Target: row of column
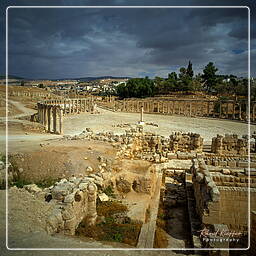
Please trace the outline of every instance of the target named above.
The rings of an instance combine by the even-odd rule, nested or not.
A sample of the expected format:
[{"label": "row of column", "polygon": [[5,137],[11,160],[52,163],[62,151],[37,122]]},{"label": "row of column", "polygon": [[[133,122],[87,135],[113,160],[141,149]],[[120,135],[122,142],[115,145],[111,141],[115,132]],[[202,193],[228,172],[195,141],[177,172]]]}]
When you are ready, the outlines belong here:
[{"label": "row of column", "polygon": [[93,111],[94,104],[93,99],[78,99],[60,100],[56,99],[54,100],[49,100],[45,102],[46,104],[59,105],[62,107],[64,115],[69,114],[84,112],[89,112]]},{"label": "row of column", "polygon": [[[189,116],[191,117],[195,116],[199,116],[214,117],[231,119],[244,120],[248,120],[248,102],[226,102],[218,101],[220,102],[212,101],[184,101],[180,100],[160,101],[129,101],[123,100],[120,107],[120,102],[116,104],[115,109],[119,109],[125,112],[140,112],[141,107],[143,107],[145,113],[151,113],[174,114]],[[256,104],[254,101],[251,105],[251,121],[254,122],[256,121]]]},{"label": "row of column", "polygon": [[28,92],[12,91],[8,93],[10,94],[8,95],[13,96],[20,96],[35,97],[50,97],[51,95],[46,93],[42,93]]},{"label": "row of column", "polygon": [[84,99],[71,99],[67,100],[57,99],[53,99],[44,101],[37,104],[38,110],[38,122],[44,125],[46,131],[52,133],[58,134],[62,134],[63,132],[63,116],[67,114],[73,114],[83,112],[90,112],[94,111],[94,102],[92,98],[88,99],[88,98]]},{"label": "row of column", "polygon": [[43,125],[44,125],[46,131],[50,133],[58,134],[62,134],[63,132],[63,111],[60,105],[49,105],[38,103],[38,121]]}]

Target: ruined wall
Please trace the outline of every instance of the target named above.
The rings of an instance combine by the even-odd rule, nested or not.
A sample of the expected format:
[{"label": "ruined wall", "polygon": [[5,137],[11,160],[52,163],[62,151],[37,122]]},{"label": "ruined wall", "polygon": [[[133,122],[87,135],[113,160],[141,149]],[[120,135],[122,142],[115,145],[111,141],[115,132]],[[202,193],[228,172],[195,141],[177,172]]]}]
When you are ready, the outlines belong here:
[{"label": "ruined wall", "polygon": [[202,159],[198,160],[194,159],[191,169],[192,174],[192,178],[194,190],[194,194],[196,199],[196,208],[197,212],[201,219],[204,224],[211,224],[220,223],[219,220],[220,197],[220,193],[217,187],[213,181],[209,172],[203,160]]},{"label": "ruined wall", "polygon": [[233,154],[246,155],[248,151],[248,140],[243,138],[238,138],[238,135],[235,134],[229,135],[226,134],[225,136],[218,135],[212,139],[211,150],[212,153],[221,154]]},{"label": "ruined wall", "polygon": [[[211,154],[206,155],[206,153],[204,159],[207,165],[210,165],[218,167],[240,168],[248,168],[248,156],[234,155],[233,156],[231,155],[226,156]],[[256,168],[256,157],[254,160],[251,156],[250,167],[252,168]]]},{"label": "ruined wall", "polygon": [[[225,223],[232,230],[246,231],[248,222],[248,187],[236,187],[218,186],[220,193],[220,207],[219,209],[220,223]],[[251,210],[256,210],[256,201],[251,199]],[[252,199],[255,199],[256,195],[256,189],[250,189]]]},{"label": "ruined wall", "polygon": [[176,132],[170,135],[170,150],[173,152],[181,151],[182,152],[192,152],[190,151],[202,152],[203,148],[203,139],[199,134],[193,133],[184,133]]},{"label": "ruined wall", "polygon": [[195,157],[197,152],[202,152],[203,146],[203,141],[202,137],[198,134],[190,133],[181,133],[177,132],[172,134],[168,137],[161,136],[150,133],[144,133],[141,131],[130,129],[122,139],[123,143],[122,149],[119,151],[118,156],[123,158],[138,159],[142,159],[158,163],[162,162],[166,162],[168,159],[177,158],[177,153],[182,158],[182,152],[184,158],[182,159],[187,159]]},{"label": "ruined wall", "polygon": [[140,173],[141,172],[132,171],[128,171],[126,170],[120,174],[119,173],[115,176],[112,178],[113,182],[114,185],[115,183],[115,187],[120,193],[125,194],[131,191],[134,191],[138,193],[143,193],[151,195],[155,194],[154,193],[156,188],[155,186],[157,179],[158,176],[156,168],[157,169],[155,165],[153,165],[149,167],[147,171]]},{"label": "ruined wall", "polygon": [[56,202],[56,206],[52,212],[49,215],[46,222],[46,228],[47,232],[51,234],[56,233],[62,233],[70,235],[74,235],[76,229],[81,221],[86,218],[88,225],[94,225],[96,221],[97,215],[96,209],[97,187],[94,183],[90,182],[87,178],[76,178],[74,177],[68,180],[63,179],[54,186],[49,189],[49,193],[46,196],[46,200],[53,200]]},{"label": "ruined wall", "polygon": [[[196,206],[197,212],[204,224],[226,224],[231,230],[243,231],[247,230],[248,218],[248,177],[245,175],[238,177],[230,175],[222,175],[215,173],[210,173],[205,164],[204,161],[199,159],[200,160],[193,160],[193,164],[191,168],[194,191],[196,202]],[[256,210],[256,188],[250,188],[251,198],[251,209]],[[255,181],[252,177],[251,180],[254,184]],[[216,185],[224,183],[222,184],[226,186],[223,186]]]}]

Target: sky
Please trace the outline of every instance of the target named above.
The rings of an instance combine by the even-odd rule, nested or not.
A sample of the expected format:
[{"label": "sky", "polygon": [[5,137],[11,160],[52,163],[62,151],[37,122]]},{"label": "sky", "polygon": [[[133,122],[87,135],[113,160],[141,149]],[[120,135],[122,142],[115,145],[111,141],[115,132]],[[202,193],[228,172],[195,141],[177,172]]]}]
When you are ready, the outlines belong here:
[{"label": "sky", "polygon": [[[91,76],[118,76],[141,77],[148,76],[152,78],[156,76],[167,77],[168,73],[179,72],[180,67],[187,67],[189,60],[193,63],[194,73],[201,73],[209,61],[214,62],[219,74],[230,74],[247,77],[248,73],[248,8],[191,8],[186,8],[8,8],[8,62],[9,74],[29,78],[42,79],[75,78]],[[33,5],[40,6],[44,5],[67,6],[76,5],[80,6],[105,5],[105,6],[144,5],[148,6],[157,5],[209,6],[224,5],[249,6],[251,13],[251,76],[256,77],[256,53],[255,8],[252,1],[235,0],[231,1],[227,0],[220,1],[216,0],[173,0],[147,1],[137,0],[123,1],[125,0],[99,1],[73,0],[20,0],[12,1],[2,0],[0,5],[1,15],[0,25],[2,35],[0,41],[0,74],[5,74],[5,29],[6,7],[11,6],[28,6]]]}]

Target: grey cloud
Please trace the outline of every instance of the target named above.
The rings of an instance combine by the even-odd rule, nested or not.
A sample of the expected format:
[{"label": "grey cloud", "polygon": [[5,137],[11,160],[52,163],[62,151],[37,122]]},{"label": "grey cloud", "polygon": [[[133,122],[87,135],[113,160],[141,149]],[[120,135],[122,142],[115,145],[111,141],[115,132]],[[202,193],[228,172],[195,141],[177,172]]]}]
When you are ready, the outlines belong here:
[{"label": "grey cloud", "polygon": [[[89,75],[121,75],[138,76],[143,74],[158,75],[177,70],[179,66],[187,65],[188,59],[192,60],[195,71],[199,72],[210,61],[214,61],[222,73],[227,72],[237,74],[247,73],[247,37],[246,33],[247,23],[247,10],[234,9],[119,9],[86,9],[9,9],[10,22],[9,27],[9,41],[10,73],[26,77],[60,77],[67,76],[71,77]],[[95,1],[76,1],[76,5],[83,4],[95,4]],[[125,1],[108,1],[108,4],[124,5]],[[181,3],[198,4],[206,3],[201,1],[184,1]],[[153,1],[136,1],[137,4],[153,4]],[[72,4],[74,1],[58,1],[58,4]],[[166,4],[170,5],[170,1],[159,1],[158,4]],[[243,54],[236,54],[231,50],[242,50]],[[20,4],[28,4],[29,0],[25,1],[20,0]],[[209,4],[215,4],[219,1],[209,1]],[[252,47],[255,47],[255,39],[252,39]],[[172,1],[173,4],[179,4],[181,1]],[[232,4],[238,4],[242,1],[236,1]],[[56,1],[51,1],[51,4],[56,4]],[[101,5],[104,1],[97,1]],[[128,3],[135,4],[135,0]],[[252,50],[252,57],[256,54]]]}]

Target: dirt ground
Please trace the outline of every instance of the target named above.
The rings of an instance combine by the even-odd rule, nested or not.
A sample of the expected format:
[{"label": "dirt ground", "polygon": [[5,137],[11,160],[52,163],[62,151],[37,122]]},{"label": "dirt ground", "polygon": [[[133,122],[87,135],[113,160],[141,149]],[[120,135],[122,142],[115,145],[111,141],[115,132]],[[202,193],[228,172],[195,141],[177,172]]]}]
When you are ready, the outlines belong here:
[{"label": "dirt ground", "polygon": [[[192,118],[180,116],[174,116],[154,114],[144,114],[144,121],[158,124],[159,128],[148,124],[144,126],[145,131],[154,132],[165,136],[169,136],[171,132],[179,131],[184,132],[191,132],[198,133],[203,137],[205,142],[210,142],[212,138],[221,133],[222,135],[234,133],[240,136],[248,134],[248,124],[235,121],[215,119],[199,118]],[[72,135],[81,133],[87,126],[96,132],[107,131],[112,131],[118,133],[123,133],[127,128],[112,127],[114,125],[128,123],[134,126],[138,123],[140,117],[140,113],[133,113],[115,112],[104,110],[99,108],[100,114],[93,114],[83,113],[78,115],[70,116],[64,118],[64,133]],[[256,130],[256,126],[251,124],[251,134]]]},{"label": "dirt ground", "polygon": [[32,183],[39,182],[43,180],[52,179],[52,180],[67,177],[71,177],[72,175],[79,176],[80,174],[85,175],[89,175],[86,171],[86,166],[91,166],[94,170],[98,170],[99,161],[97,159],[100,155],[112,161],[113,161],[115,156],[115,151],[112,146],[106,143],[98,141],[80,141],[72,140],[68,141],[60,140],[52,140],[44,144],[44,146],[37,150],[32,150],[32,151],[12,153],[9,157],[9,161],[15,166],[24,170],[21,174],[21,177],[25,180]]}]

